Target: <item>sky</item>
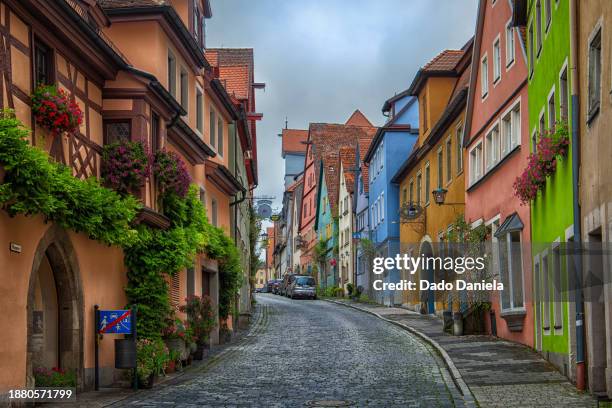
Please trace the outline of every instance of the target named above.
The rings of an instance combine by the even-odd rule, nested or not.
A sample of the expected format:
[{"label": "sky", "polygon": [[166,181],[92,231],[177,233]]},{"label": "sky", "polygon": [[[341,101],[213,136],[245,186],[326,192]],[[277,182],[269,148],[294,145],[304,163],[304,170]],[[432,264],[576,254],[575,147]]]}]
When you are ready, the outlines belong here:
[{"label": "sky", "polygon": [[284,165],[281,155],[281,140],[278,136],[288,119],[289,128],[307,129],[310,122],[344,123],[355,109],[360,109],[373,124],[382,126],[384,119],[380,110],[386,99],[408,88],[418,69],[444,49],[460,49],[474,34],[478,0],[211,0],[213,17],[207,21],[207,47],[254,47],[255,67],[255,82],[265,82],[267,89],[256,91],[257,112],[263,113],[263,119],[257,124],[259,185],[255,192],[256,196],[275,195],[274,208],[279,211],[282,204]]}]

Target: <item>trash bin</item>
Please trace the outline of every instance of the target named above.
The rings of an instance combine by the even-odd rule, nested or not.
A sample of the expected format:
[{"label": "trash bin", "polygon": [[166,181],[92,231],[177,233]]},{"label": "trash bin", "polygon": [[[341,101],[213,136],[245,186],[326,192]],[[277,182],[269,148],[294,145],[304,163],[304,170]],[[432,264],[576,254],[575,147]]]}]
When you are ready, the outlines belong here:
[{"label": "trash bin", "polygon": [[136,368],[137,363],[136,342],[132,339],[115,339],[115,368],[122,369]]}]

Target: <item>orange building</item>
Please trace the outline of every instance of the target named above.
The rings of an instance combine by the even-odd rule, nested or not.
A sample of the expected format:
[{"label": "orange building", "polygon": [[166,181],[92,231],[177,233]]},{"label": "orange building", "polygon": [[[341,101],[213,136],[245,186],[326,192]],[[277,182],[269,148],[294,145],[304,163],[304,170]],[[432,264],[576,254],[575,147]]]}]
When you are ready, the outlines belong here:
[{"label": "orange building", "polygon": [[[229,168],[229,140],[231,131],[238,125],[240,135],[254,128],[254,122],[241,121],[251,111],[229,94],[204,55],[204,19],[212,16],[208,0],[190,1],[139,0],[128,4],[119,0],[81,1],[0,1],[0,53],[5,63],[0,64],[0,108],[13,108],[18,118],[32,130],[31,143],[48,151],[54,159],[69,166],[76,178],[99,177],[102,145],[123,139],[142,141],[154,151],[164,149],[176,152],[185,163],[193,183],[200,187],[200,199],[207,209],[210,222],[230,233],[230,204],[246,189]],[[76,371],[79,390],[93,387],[94,304],[106,309],[123,309],[127,302],[124,290],[127,280],[121,248],[107,246],[35,216],[9,218],[5,212],[0,212],[0,245],[15,250],[0,253],[0,269],[4,274],[0,288],[0,327],[12,329],[2,331],[0,358],[0,391],[33,385],[33,368],[40,366],[59,367]],[[55,84],[67,92],[83,111],[83,123],[76,134],[49,137],[47,131],[34,125],[29,96],[38,83]],[[209,294],[216,303],[218,296],[218,270],[216,262],[199,254],[191,268],[182,271],[169,281],[171,304],[176,307],[190,294]],[[150,176],[138,195],[144,207],[137,219],[155,228],[167,228],[171,221],[159,212],[155,179]],[[123,373],[115,370],[111,339],[102,342],[100,350],[100,385],[116,381]],[[250,187],[256,184],[256,154],[246,159]],[[218,341],[218,330],[211,334],[211,342]]]}]

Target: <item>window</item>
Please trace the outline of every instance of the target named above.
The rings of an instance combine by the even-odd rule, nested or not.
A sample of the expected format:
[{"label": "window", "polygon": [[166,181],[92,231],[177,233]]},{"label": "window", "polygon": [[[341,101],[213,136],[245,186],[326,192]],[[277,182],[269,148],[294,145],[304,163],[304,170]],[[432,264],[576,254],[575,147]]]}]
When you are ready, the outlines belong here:
[{"label": "window", "polygon": [[514,107],[502,118],[501,139],[501,156],[502,158],[515,148],[520,142],[519,138],[520,136],[520,104],[518,104]]},{"label": "window", "polygon": [[176,97],[176,61],[175,57],[172,52],[168,50],[167,72],[168,76],[168,90],[172,95]]},{"label": "window", "polygon": [[549,29],[552,17],[552,13],[551,0],[545,0],[546,21],[546,30],[548,33],[548,29]]},{"label": "window", "polygon": [[202,20],[200,12],[196,2],[194,2],[193,19],[193,31],[194,39],[195,37],[197,43],[202,47],[202,29],[201,22]]},{"label": "window", "polygon": [[523,299],[523,278],[520,231],[514,231],[499,237],[499,262],[500,276],[505,289],[502,293],[501,300],[503,310],[512,309],[523,308],[524,304]]},{"label": "window", "polygon": [[563,307],[561,295],[562,291],[561,284],[562,277],[561,276],[561,260],[560,249],[558,245],[553,249],[553,277],[552,281],[553,285],[553,299],[554,329],[561,329],[563,324],[563,314],[562,307]]},{"label": "window", "polygon": [[405,186],[402,191],[402,199],[401,201],[402,205],[406,205],[407,203],[407,190]]},{"label": "window", "polygon": [[486,97],[488,93],[488,59],[486,55],[482,58],[481,65],[481,94],[482,98]]},{"label": "window", "polygon": [[500,41],[499,36],[495,41],[493,47],[493,59],[494,57],[493,63],[494,83],[496,83],[500,80],[501,74],[501,56]]},{"label": "window", "polygon": [[531,138],[532,148],[532,152],[535,153],[537,152],[537,133],[535,129],[534,128]]},{"label": "window", "polygon": [[472,184],[481,178],[483,169],[482,168],[483,163],[482,156],[482,142],[479,142],[470,152],[470,184]]},{"label": "window", "polygon": [[223,122],[221,118],[219,116],[217,129],[218,137],[217,151],[220,156],[223,156],[223,150],[224,146],[223,139]]},{"label": "window", "polygon": [[412,178],[409,183],[409,202],[410,204],[414,203],[414,181]]},{"label": "window", "polygon": [[539,122],[539,132],[540,136],[543,136],[545,134],[546,130],[545,119],[544,110],[541,111]]},{"label": "window", "polygon": [[543,330],[550,330],[550,295],[549,276],[548,257],[546,253],[542,258],[542,276],[543,298],[544,298],[542,303],[543,305]]},{"label": "window", "polygon": [[215,129],[216,121],[216,116],[214,111],[211,107],[210,112],[209,125],[210,129],[209,130],[210,142],[211,146],[215,147],[216,145],[216,133]]},{"label": "window", "polygon": [[423,121],[422,119],[424,132],[426,132],[428,129],[427,107],[427,100],[425,91],[422,96],[422,110],[421,108],[422,115]]},{"label": "window", "polygon": [[515,57],[514,32],[514,29],[511,21],[507,23],[506,28],[506,67],[510,66],[514,61]]},{"label": "window", "polygon": [[486,169],[489,170],[499,162],[500,158],[500,154],[499,150],[500,146],[499,131],[499,127],[496,125],[486,136],[485,145]]},{"label": "window", "polygon": [[385,216],[384,199],[384,191],[381,195],[380,202],[380,220],[383,221]]},{"label": "window", "polygon": [[421,205],[422,201],[422,175],[423,174],[419,173],[417,175],[417,182],[416,201],[418,205]]},{"label": "window", "polygon": [[532,75],[533,74],[535,61],[534,54],[534,35],[533,24],[530,24],[529,29],[529,39],[528,37],[529,44],[528,49],[529,47],[529,65],[530,79]]},{"label": "window", "polygon": [[53,59],[52,50],[47,46],[36,38],[35,40],[34,55],[34,65],[35,85],[44,84],[50,84],[54,82],[53,77]]},{"label": "window", "polygon": [[188,103],[189,99],[188,94],[188,75],[186,71],[182,68],[181,67],[180,74],[180,84],[181,90],[180,88],[181,93],[180,97],[181,105],[185,110],[188,110]]},{"label": "window", "polygon": [[429,204],[430,200],[430,167],[428,162],[425,167],[425,195],[424,200],[426,205]]},{"label": "window", "polygon": [[452,140],[450,136],[449,136],[446,142],[446,181],[450,183],[452,176],[451,166],[452,167]]},{"label": "window", "polygon": [[462,125],[457,126],[456,139],[456,150],[457,170],[457,174],[461,173],[463,169],[463,152],[462,148],[463,142],[463,130]]},{"label": "window", "polygon": [[548,103],[548,115],[549,129],[553,130],[554,132],[556,121],[556,111],[555,96],[554,89],[549,96]]},{"label": "window", "polygon": [[218,226],[217,223],[217,214],[218,208],[217,200],[214,198],[212,198],[211,201],[211,222],[213,226]]},{"label": "window", "polygon": [[568,89],[567,72],[567,68],[564,68],[562,73],[560,77],[560,118],[563,122],[568,120]]},{"label": "window", "polygon": [[201,133],[203,132],[203,96],[202,92],[198,89],[196,87],[196,126],[197,130]]},{"label": "window", "polygon": [[599,109],[600,103],[601,81],[601,29],[600,27],[589,43],[588,78],[588,115],[589,121],[595,116]]},{"label": "window", "polygon": [[107,144],[115,143],[121,141],[129,141],[131,138],[131,120],[116,120],[114,121],[104,121],[104,143]]},{"label": "window", "polygon": [[536,5],[536,32],[537,52],[537,56],[539,57],[542,47],[542,18],[541,1],[537,0]]},{"label": "window", "polygon": [[444,149],[440,148],[437,153],[437,157],[438,167],[437,171],[438,173],[437,177],[438,179],[438,188],[442,188],[443,186],[443,150]]}]

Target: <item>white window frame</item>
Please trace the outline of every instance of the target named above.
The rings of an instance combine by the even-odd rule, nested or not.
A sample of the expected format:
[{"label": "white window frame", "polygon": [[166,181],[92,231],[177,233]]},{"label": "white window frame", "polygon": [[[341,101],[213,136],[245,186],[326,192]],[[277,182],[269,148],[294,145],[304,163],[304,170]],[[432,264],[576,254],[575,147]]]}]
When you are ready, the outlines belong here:
[{"label": "white window frame", "polygon": [[489,63],[487,52],[482,57],[480,61],[480,71],[481,93],[481,99],[484,100],[487,98],[489,91],[489,84],[488,69]]},{"label": "white window frame", "polygon": [[463,150],[464,132],[463,123],[458,123],[455,129],[456,135],[455,133],[456,143],[459,145],[456,147],[457,157],[456,161],[457,167],[456,166],[457,175],[463,173],[464,167]]},{"label": "white window frame", "polygon": [[493,56],[493,84],[494,88],[501,80],[502,72],[502,64],[501,37],[499,33],[493,41],[493,50],[492,54]]},{"label": "white window frame", "polygon": [[[469,151],[468,157],[469,161],[469,175],[470,185],[474,184],[482,178],[484,174],[484,167],[483,158],[484,150],[483,139],[481,138]],[[472,153],[477,150],[478,148],[480,151],[479,165],[480,169],[477,173],[476,171],[476,164],[473,159]],[[473,156],[476,157],[476,161],[478,161],[478,156]]]},{"label": "white window frame", "polygon": [[506,68],[506,72],[515,65],[516,55],[515,32],[513,25],[512,18],[507,21],[505,28],[505,40]]},{"label": "white window frame", "polygon": [[431,190],[431,174],[430,163],[428,160],[425,165],[424,172],[425,170],[425,189],[424,187],[425,193],[425,200],[424,202],[427,207],[430,203],[430,198],[429,194],[431,193],[430,188]]},{"label": "white window frame", "polygon": [[[556,84],[553,84],[553,86],[549,92],[546,101],[546,109],[547,113],[546,117],[549,130],[553,130],[556,122],[557,114],[556,91]],[[551,98],[553,102],[553,109],[551,113],[550,104]],[[551,118],[551,114],[555,116]]]},{"label": "white window frame", "polygon": [[[562,121],[569,121],[569,109],[570,99],[569,92],[570,94],[569,84],[568,59],[566,59],[559,73],[559,119]],[[566,113],[564,117],[563,113],[562,104],[562,100],[563,90],[565,91],[565,95],[566,103],[565,107]],[[565,81],[566,83],[564,87],[562,83],[562,78],[565,73]]]},{"label": "white window frame", "polygon": [[[598,108],[600,111],[603,100],[602,96],[603,83],[602,79],[604,59],[603,61],[604,51],[603,45],[604,39],[603,21],[602,17],[595,25],[588,38],[586,46],[587,56],[587,68],[586,72],[587,76],[587,87],[586,91],[587,101],[586,107],[587,111],[587,120],[590,124],[591,119],[597,116],[595,113]],[[591,83],[591,44],[597,35],[599,35],[600,40],[599,49],[600,47],[599,64],[599,76],[598,80],[599,88],[597,91],[599,93],[598,98],[598,106],[592,106],[591,89],[590,81]]]},{"label": "white window frame", "polygon": [[[501,152],[501,161],[508,154],[512,152],[516,147],[521,145],[521,135],[522,117],[521,119],[522,111],[521,98],[520,96],[501,114],[500,129],[501,133],[500,142],[502,147]],[[504,130],[504,125],[503,127],[504,119],[509,117],[511,126],[510,145],[509,150],[504,154],[503,150]],[[516,115],[518,122],[516,125],[514,122],[515,117],[514,112],[518,110],[518,115]],[[516,136],[516,141],[513,137],[514,133]]]},{"label": "white window frame", "polygon": [[[500,141],[501,137],[500,130],[500,124],[498,119],[491,125],[485,134],[484,139],[484,170],[483,175],[487,173],[499,163],[501,158],[501,150]],[[493,138],[495,131],[496,133],[496,139]],[[489,157],[489,152],[491,152],[493,156]]]}]

